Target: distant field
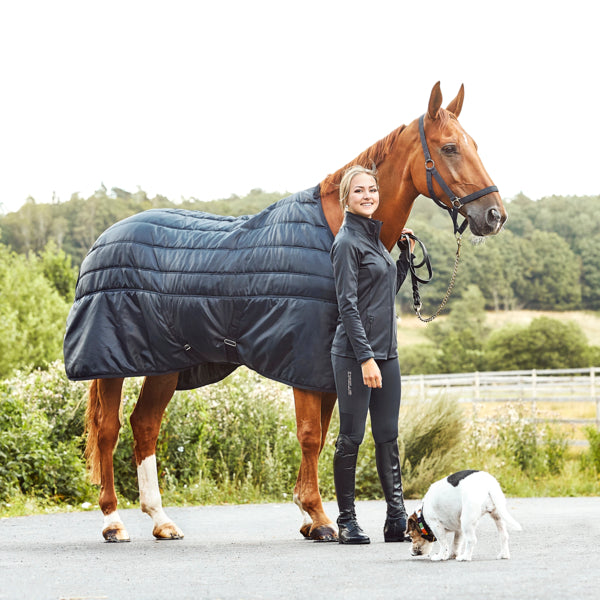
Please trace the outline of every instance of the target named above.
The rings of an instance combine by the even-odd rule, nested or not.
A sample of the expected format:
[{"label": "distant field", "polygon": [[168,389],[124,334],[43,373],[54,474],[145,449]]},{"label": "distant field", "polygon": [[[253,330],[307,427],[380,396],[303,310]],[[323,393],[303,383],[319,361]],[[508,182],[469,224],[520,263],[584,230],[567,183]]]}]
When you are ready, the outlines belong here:
[{"label": "distant field", "polygon": [[[570,311],[562,312],[518,310],[514,311],[488,312],[486,322],[493,330],[509,324],[516,324],[527,325],[534,319],[541,316],[568,321],[572,321],[578,324],[587,336],[590,345],[600,346],[600,314],[586,311]],[[402,316],[398,331],[398,342],[400,346],[407,346],[429,342],[424,334],[427,325],[418,320],[414,313],[407,313]],[[440,321],[446,317],[439,317]]]}]

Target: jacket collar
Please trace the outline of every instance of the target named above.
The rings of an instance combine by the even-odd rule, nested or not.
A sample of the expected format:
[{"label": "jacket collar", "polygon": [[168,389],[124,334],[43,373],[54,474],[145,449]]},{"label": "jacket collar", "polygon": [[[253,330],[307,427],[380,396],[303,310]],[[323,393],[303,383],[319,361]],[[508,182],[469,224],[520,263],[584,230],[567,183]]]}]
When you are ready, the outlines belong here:
[{"label": "jacket collar", "polygon": [[380,230],[381,232],[382,222],[375,219],[365,217],[346,211],[344,219],[344,223],[350,230],[362,232],[371,237],[379,240]]}]

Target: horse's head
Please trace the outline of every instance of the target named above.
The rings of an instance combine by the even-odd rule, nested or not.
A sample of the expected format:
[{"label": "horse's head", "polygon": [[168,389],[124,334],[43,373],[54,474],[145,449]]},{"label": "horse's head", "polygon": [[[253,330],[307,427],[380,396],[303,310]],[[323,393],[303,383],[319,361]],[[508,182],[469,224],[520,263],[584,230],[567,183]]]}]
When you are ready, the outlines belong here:
[{"label": "horse's head", "polygon": [[473,234],[479,236],[493,235],[499,232],[507,217],[500,195],[483,165],[477,151],[477,146],[473,139],[467,134],[458,121],[464,98],[464,86],[461,86],[459,93],[445,109],[441,108],[442,95],[439,81],[432,90],[427,111],[416,126],[420,128],[421,152],[415,152],[411,164],[411,176],[414,184],[419,193],[432,198],[451,212],[457,230],[456,217],[459,213],[468,220],[468,224]]}]

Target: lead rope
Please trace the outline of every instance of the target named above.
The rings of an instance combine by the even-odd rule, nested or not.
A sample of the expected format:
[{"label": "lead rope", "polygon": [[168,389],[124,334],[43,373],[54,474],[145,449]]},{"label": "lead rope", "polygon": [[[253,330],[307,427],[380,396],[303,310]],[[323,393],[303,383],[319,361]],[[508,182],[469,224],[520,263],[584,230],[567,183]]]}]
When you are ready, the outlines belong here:
[{"label": "lead rope", "polygon": [[[447,291],[436,312],[432,315],[428,317],[423,317],[421,314],[422,303],[421,302],[418,286],[419,281],[414,272],[414,268],[411,268],[411,276],[413,292],[413,307],[419,320],[425,323],[431,322],[441,313],[449,298],[453,289],[459,265],[461,245],[462,235],[456,236],[457,246],[453,271]],[[412,267],[413,261],[412,252],[409,259]]]}]

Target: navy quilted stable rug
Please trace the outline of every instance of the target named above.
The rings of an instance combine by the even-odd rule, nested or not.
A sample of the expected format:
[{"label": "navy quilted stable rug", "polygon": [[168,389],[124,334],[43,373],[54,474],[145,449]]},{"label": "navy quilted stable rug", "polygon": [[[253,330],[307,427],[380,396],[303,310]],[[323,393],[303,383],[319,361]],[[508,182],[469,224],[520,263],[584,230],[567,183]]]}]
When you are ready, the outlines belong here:
[{"label": "navy quilted stable rug", "polygon": [[234,218],[183,210],[149,210],[116,223],[100,236],[82,263],[74,302],[67,320],[64,351],[67,376],[74,380],[163,374],[180,371],[178,389],[189,389],[218,381],[242,364],[267,377],[302,389],[335,392],[330,350],[338,314],[329,252],[334,238],[324,217],[318,186],[280,200],[257,215]]}]

